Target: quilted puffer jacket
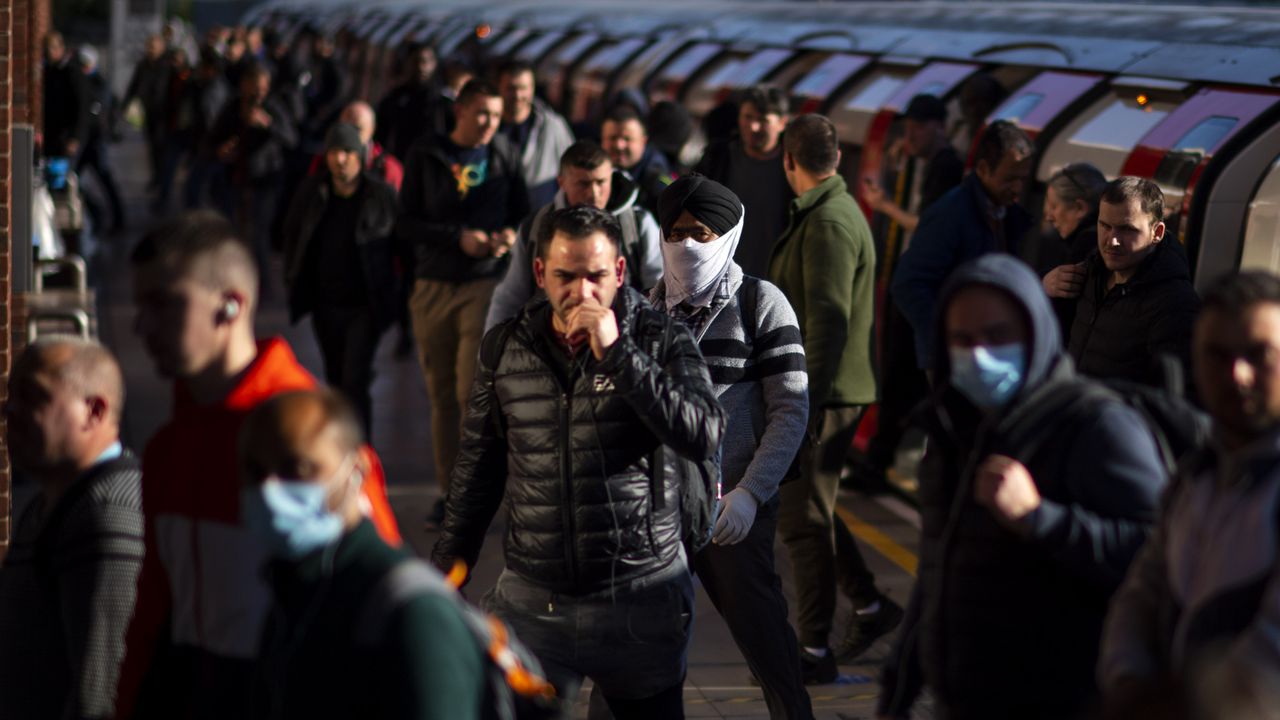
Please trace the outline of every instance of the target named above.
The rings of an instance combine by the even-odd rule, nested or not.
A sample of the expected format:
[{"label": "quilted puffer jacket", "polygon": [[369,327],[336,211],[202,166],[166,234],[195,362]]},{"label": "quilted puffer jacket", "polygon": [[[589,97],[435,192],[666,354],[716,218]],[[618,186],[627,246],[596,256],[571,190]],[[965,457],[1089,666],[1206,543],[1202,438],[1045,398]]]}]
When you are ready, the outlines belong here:
[{"label": "quilted puffer jacket", "polygon": [[590,593],[662,570],[680,556],[681,532],[676,454],[691,460],[709,459],[718,451],[726,423],[700,352],[686,329],[650,307],[636,291],[623,287],[612,305],[621,334],[599,363],[585,347],[570,361],[550,336],[551,309],[545,298],[532,299],[516,317],[492,328],[482,343],[480,363],[465,417],[462,444],[449,491],[443,533],[433,551],[433,560],[442,568],[459,558],[474,566],[488,527],[504,498],[510,514],[504,548],[507,568],[533,583],[566,594]]}]

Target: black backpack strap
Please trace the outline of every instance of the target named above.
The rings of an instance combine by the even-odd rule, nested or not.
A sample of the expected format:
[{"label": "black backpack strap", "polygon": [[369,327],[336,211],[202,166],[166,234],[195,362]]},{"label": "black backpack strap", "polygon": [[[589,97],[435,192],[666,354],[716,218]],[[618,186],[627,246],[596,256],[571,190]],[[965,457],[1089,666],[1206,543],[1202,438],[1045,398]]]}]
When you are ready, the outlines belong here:
[{"label": "black backpack strap", "polygon": [[[1104,402],[1125,402],[1117,394],[1099,383],[1087,382],[1063,382],[1052,388],[1043,397],[1037,398],[1032,412],[1018,419],[1017,427],[1006,437],[1013,456],[1024,465],[1028,464],[1049,441],[1059,435],[1059,431],[1066,419]],[[1049,422],[1049,418],[1054,418],[1055,422]]]}]

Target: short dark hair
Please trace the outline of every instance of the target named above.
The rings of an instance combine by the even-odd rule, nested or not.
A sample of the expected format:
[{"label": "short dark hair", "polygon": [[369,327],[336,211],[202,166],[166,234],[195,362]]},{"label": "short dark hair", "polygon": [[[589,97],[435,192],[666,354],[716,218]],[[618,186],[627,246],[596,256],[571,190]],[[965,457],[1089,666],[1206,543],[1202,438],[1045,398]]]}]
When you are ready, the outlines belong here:
[{"label": "short dark hair", "polygon": [[634,120],[639,123],[644,127],[645,121],[634,106],[630,103],[626,102],[620,102],[615,104],[608,110],[601,122],[613,122],[619,124]]},{"label": "short dark hair", "polygon": [[577,168],[590,171],[598,168],[603,164],[609,161],[609,156],[598,143],[590,140],[578,140],[561,155],[559,167],[561,173],[570,168]]},{"label": "short dark hair", "polygon": [[494,76],[496,80],[506,76],[510,76],[522,74],[526,72],[530,73],[534,73],[534,68],[532,64],[526,61],[515,58],[511,58],[500,63]]},{"label": "short dark hair", "polygon": [[1024,131],[1015,124],[1006,120],[997,120],[988,125],[979,137],[975,155],[975,164],[984,162],[990,170],[996,168],[1005,156],[1011,154],[1023,158],[1031,155],[1034,147],[1030,139]]},{"label": "short dark hair", "polygon": [[541,225],[536,240],[536,256],[545,261],[551,242],[557,233],[565,235],[575,240],[584,239],[598,232],[603,233],[611,242],[617,255],[621,257],[622,233],[619,223],[611,213],[586,205],[577,205],[552,211]]},{"label": "short dark hair", "polygon": [[790,155],[799,166],[808,172],[818,174],[833,172],[838,165],[838,135],[834,125],[827,117],[817,114],[807,114],[796,117],[789,123],[783,136],[785,152]]},{"label": "short dark hair", "polygon": [[478,97],[493,98],[502,96],[494,85],[486,80],[472,77],[460,90],[456,99],[456,106],[460,107],[469,105],[472,100]]},{"label": "short dark hair", "polygon": [[790,99],[785,91],[777,87],[766,84],[757,84],[742,90],[739,99],[739,106],[749,104],[762,114],[770,114],[787,115],[790,111]]},{"label": "short dark hair", "polygon": [[1126,204],[1132,200],[1137,200],[1142,211],[1153,219],[1153,224],[1163,222],[1164,210],[1164,195],[1158,184],[1148,179],[1134,176],[1123,176],[1107,184],[1101,195],[1100,200],[1109,204]]},{"label": "short dark hair", "polygon": [[234,274],[239,273],[252,280],[255,289],[260,271],[252,249],[225,217],[216,211],[207,209],[184,211],[155,226],[145,234],[131,252],[130,261],[135,266],[145,266],[160,262],[176,275],[192,274],[196,267],[196,261],[205,257],[215,257],[217,262],[203,263],[193,277],[211,287],[220,288],[227,286]]},{"label": "short dark hair", "polygon": [[1280,278],[1270,272],[1259,270],[1246,270],[1233,275],[1229,275],[1217,280],[1202,298],[1202,311],[1215,310],[1231,316],[1239,316],[1250,307],[1263,303],[1280,305]]}]

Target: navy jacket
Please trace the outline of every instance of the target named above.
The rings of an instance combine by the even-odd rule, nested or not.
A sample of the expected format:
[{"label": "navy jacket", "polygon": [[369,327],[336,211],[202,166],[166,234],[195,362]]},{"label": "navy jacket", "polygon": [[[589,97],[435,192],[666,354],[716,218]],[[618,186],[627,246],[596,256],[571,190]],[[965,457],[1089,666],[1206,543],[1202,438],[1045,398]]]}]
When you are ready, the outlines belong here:
[{"label": "navy jacket", "polygon": [[[1057,321],[1037,276],[1013,257],[993,253],[958,269],[939,296],[940,308],[959,288],[974,284],[993,285],[1016,297],[1033,323],[1026,377],[1018,393],[1005,408],[984,414],[951,388],[948,354],[941,350],[934,364],[936,391],[920,419],[929,434],[929,452],[919,471],[922,532],[919,578],[897,652],[886,669],[881,711],[904,715],[922,676],[951,717],[1078,717],[1096,698],[1093,674],[1106,604],[1150,531],[1165,482],[1163,466],[1152,435],[1138,413],[1117,397],[1077,402],[1086,383],[1063,352]],[[991,454],[1011,455],[1028,469],[1043,500],[1016,531],[997,521],[992,512],[974,500],[974,471]],[[942,326],[937,323],[934,336],[942,349]]]},{"label": "navy jacket", "polygon": [[1019,241],[1032,225],[1031,217],[1018,205],[1008,207],[1004,219],[1005,248],[1001,248],[984,214],[982,195],[985,191],[976,175],[971,173],[955,188],[935,202],[922,216],[908,247],[899,260],[892,279],[891,291],[893,300],[913,327],[918,362],[921,368],[929,368],[932,355],[931,334],[940,290],[951,271],[958,266],[981,255],[1001,251],[1016,255]]}]

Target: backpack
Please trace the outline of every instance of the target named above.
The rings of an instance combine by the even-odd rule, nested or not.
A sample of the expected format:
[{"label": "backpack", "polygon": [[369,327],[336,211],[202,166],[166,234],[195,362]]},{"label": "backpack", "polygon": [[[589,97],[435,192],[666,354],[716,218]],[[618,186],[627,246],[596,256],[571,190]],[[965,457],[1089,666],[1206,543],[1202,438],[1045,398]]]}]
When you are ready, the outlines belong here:
[{"label": "backpack", "polygon": [[[703,460],[692,460],[676,454],[664,445],[659,445],[654,451],[651,461],[651,482],[650,495],[651,507],[655,512],[666,507],[666,468],[665,455],[673,452],[679,487],[679,506],[683,543],[687,558],[691,559],[709,543],[721,508],[719,498],[722,485],[719,450],[713,457]],[[675,322],[666,317],[660,331],[652,324],[646,327],[640,344],[655,358],[662,357],[671,344],[671,330]]]},{"label": "backpack", "polygon": [[486,720],[541,720],[559,717],[563,700],[557,698],[554,689],[545,679],[539,661],[510,631],[502,621],[470,604],[432,567],[420,559],[412,558],[403,561],[389,570],[377,584],[363,603],[354,626],[357,644],[368,646],[375,645],[385,634],[388,622],[397,610],[416,598],[428,596],[446,598],[454,604],[481,652],[484,672],[484,698],[480,716]]},{"label": "backpack", "polygon": [[[1048,414],[1076,417],[1095,412],[1105,402],[1119,402],[1133,410],[1139,415],[1155,443],[1168,478],[1174,476],[1182,459],[1206,446],[1210,439],[1211,423],[1210,418],[1182,396],[1181,367],[1172,358],[1162,358],[1164,386],[1156,387],[1122,379],[1093,379],[1065,384],[1051,393],[1043,402]],[[1054,434],[1055,425],[1048,425],[1045,430],[1021,443],[1023,457],[1028,459]],[[1034,426],[1041,423],[1027,423]]]}]

